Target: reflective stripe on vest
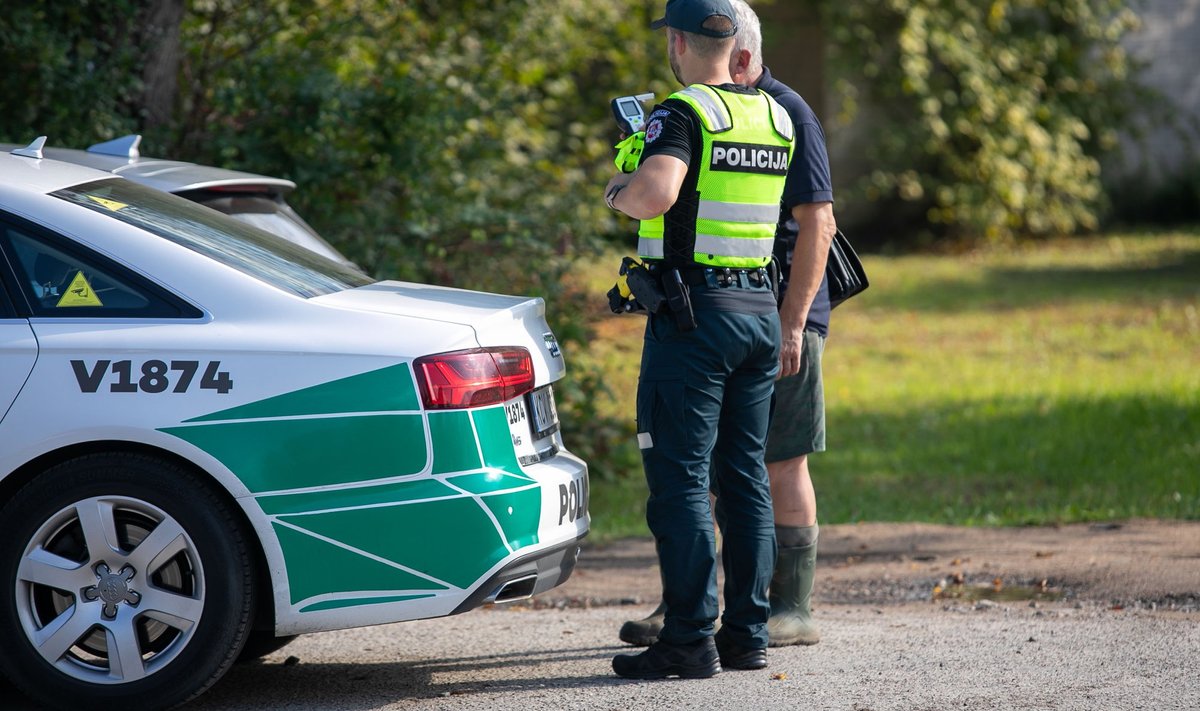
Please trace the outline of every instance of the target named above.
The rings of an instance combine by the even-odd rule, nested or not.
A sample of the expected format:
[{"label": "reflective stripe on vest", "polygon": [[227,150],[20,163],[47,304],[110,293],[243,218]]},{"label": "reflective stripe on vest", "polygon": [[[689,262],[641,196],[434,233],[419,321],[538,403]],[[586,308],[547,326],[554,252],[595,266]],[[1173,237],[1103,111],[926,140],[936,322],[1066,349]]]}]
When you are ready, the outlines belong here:
[{"label": "reflective stripe on vest", "polygon": [[[681,226],[687,242],[695,234],[691,257],[694,263],[720,267],[753,268],[768,264],[772,255],[775,231],[780,215],[780,197],[791,156],[794,127],[786,111],[765,93],[745,94],[730,92],[704,85],[693,85],[671,95],[689,105],[701,121],[702,151],[693,153],[693,160],[700,160],[696,183],[699,199],[694,224]],[[664,219],[660,216],[640,224],[638,254],[644,258],[662,259],[666,253]],[[672,223],[672,239],[679,240],[680,220],[678,213]],[[673,241],[672,251],[678,253],[688,243],[677,244]]]},{"label": "reflective stripe on vest", "polygon": [[707,92],[705,88],[697,85],[688,87],[676,93],[676,97],[685,96],[689,98],[693,108],[697,108],[705,126],[711,133],[718,133],[730,130],[732,126],[732,119],[727,108],[722,101]]},{"label": "reflective stripe on vest", "polygon": [[795,133],[795,126],[785,108],[776,102],[772,102],[772,116],[776,131],[789,141],[793,141]]},{"label": "reflective stripe on vest", "polygon": [[780,211],[778,205],[769,205],[738,203],[730,203],[706,200],[701,200],[699,206],[698,219],[745,223],[768,223],[774,226],[779,219]]},{"label": "reflective stripe on vest", "polygon": [[768,262],[773,247],[774,239],[773,235],[769,238],[735,238],[704,234],[697,234],[695,249],[697,253],[717,254],[740,258],[761,258],[765,254]]},{"label": "reflective stripe on vest", "polygon": [[[641,258],[658,259],[663,259],[665,255],[664,250],[665,245],[664,240],[660,237],[656,239],[639,234],[638,253]],[[661,221],[661,218],[655,218]]]}]

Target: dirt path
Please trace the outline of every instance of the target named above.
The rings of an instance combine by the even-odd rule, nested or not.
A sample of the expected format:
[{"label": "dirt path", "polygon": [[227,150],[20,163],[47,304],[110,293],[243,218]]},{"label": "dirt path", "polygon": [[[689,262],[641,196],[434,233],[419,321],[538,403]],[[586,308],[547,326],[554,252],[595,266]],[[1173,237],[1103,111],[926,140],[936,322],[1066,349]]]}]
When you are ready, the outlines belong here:
[{"label": "dirt path", "polygon": [[[1089,602],[1116,607],[1200,612],[1200,522],[1168,522],[1137,520],[1123,523],[1014,528],[966,528],[914,523],[822,526],[814,604],[884,604],[938,600],[974,602],[982,598],[1003,601]],[[656,605],[660,591],[654,547],[650,539],[632,539],[585,548],[578,569],[566,585],[537,598],[536,606]]]}]

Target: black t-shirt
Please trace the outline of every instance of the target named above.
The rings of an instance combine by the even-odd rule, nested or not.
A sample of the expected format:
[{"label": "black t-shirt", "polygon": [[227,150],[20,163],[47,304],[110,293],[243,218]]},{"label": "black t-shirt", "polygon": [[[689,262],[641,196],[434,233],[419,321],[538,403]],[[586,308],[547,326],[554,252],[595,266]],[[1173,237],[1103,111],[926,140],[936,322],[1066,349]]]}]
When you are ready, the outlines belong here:
[{"label": "black t-shirt", "polygon": [[[777,80],[765,69],[755,89],[727,83],[718,87],[723,90],[751,94],[761,89],[774,98],[788,113],[796,128],[795,146],[784,189],[779,223],[777,227],[775,253],[781,265],[781,297],[785,289],[798,228],[791,216],[791,208],[798,204],[832,202],[832,187],[823,131],[813,111],[796,92]],[[689,105],[678,99],[669,99],[654,108],[646,121],[646,138],[642,161],[653,155],[670,155],[688,164],[688,173],[680,192],[683,209],[669,211],[664,217],[664,226],[669,231],[673,220],[684,223],[690,215],[694,226],[695,206],[686,201],[694,199],[699,162],[692,163],[693,147],[698,152],[703,144],[700,121]],[[828,334],[830,308],[827,285],[824,280],[810,308],[806,325],[824,336]]]}]

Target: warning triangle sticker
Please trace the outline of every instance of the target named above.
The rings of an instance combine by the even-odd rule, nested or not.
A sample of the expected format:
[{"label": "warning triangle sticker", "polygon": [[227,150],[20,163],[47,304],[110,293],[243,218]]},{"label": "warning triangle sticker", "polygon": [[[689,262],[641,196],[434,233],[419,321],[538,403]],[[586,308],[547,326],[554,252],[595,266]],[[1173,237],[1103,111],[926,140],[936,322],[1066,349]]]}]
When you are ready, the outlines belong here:
[{"label": "warning triangle sticker", "polygon": [[91,195],[86,196],[94,202],[114,212],[122,209],[128,207],[128,204],[123,203],[116,201]]},{"label": "warning triangle sticker", "polygon": [[79,271],[73,279],[63,295],[57,303],[56,307],[96,306],[98,307],[104,305],[95,293],[83,272]]}]

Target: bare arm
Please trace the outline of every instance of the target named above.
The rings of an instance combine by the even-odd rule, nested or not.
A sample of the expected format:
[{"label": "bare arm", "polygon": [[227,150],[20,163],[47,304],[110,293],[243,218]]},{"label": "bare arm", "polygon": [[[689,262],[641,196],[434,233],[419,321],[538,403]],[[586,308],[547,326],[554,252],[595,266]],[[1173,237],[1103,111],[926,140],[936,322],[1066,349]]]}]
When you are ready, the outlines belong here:
[{"label": "bare arm", "polygon": [[605,195],[616,185],[625,185],[613,202],[614,207],[630,217],[641,220],[650,219],[665,214],[676,201],[687,172],[687,164],[675,157],[666,155],[656,155],[648,158],[632,174],[618,174],[611,179],[605,189]]},{"label": "bare arm", "polygon": [[829,247],[836,229],[836,223],[830,201],[798,205],[792,208],[792,216],[799,228],[794,251],[787,292],[780,310],[782,334],[779,377],[794,375],[800,371],[803,331],[809,310],[818,291],[824,275]]}]

